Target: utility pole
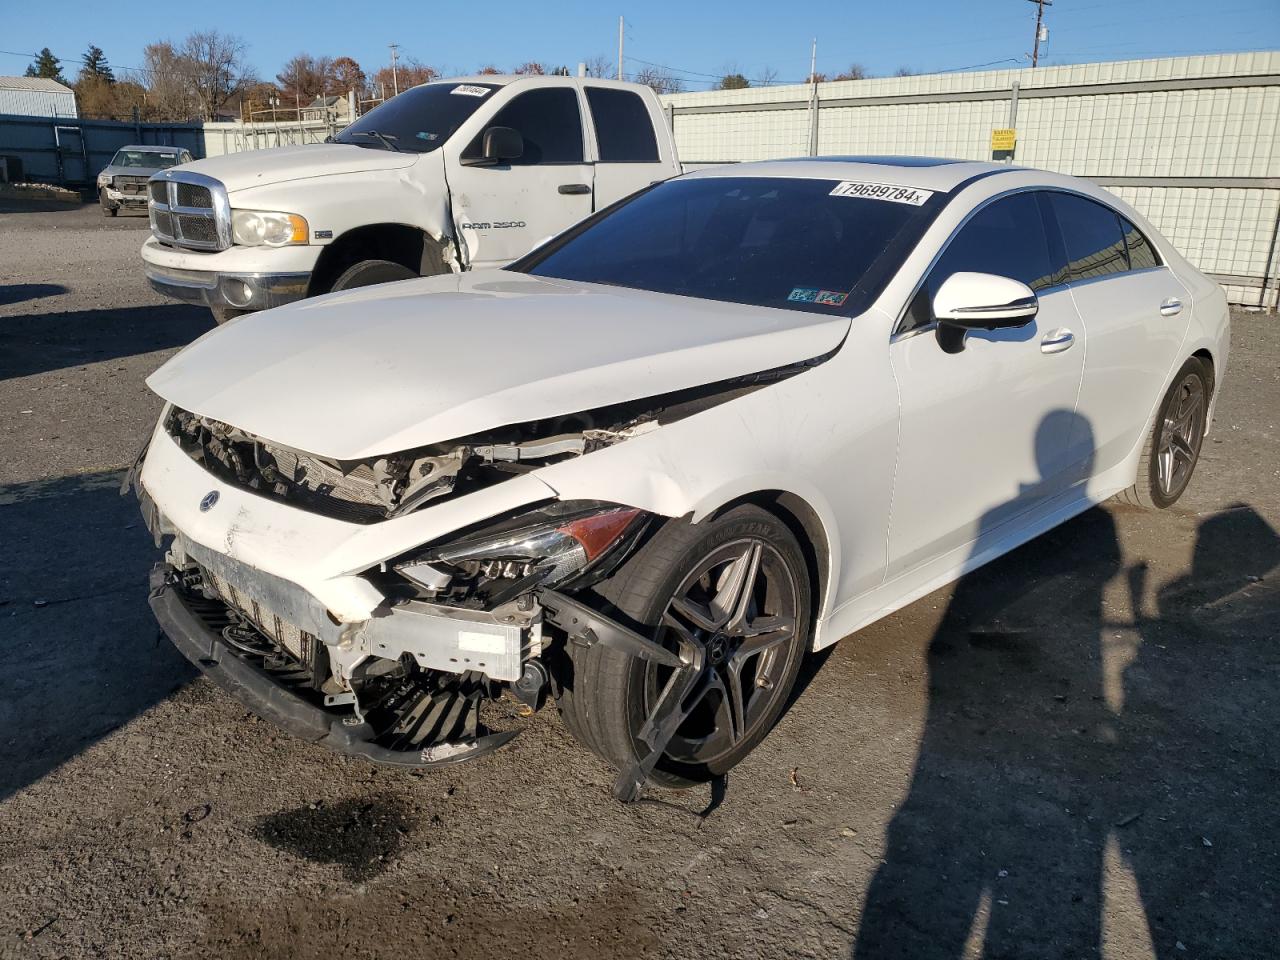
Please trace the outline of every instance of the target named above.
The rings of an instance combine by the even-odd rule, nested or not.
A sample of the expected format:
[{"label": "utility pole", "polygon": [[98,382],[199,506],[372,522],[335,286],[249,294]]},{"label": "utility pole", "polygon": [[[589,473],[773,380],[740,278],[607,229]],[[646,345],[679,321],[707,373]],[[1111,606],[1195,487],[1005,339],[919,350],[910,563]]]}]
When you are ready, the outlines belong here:
[{"label": "utility pole", "polygon": [[624,43],[624,18],[620,15],[618,29],[618,50],[617,79],[620,81],[624,80],[623,51]]},{"label": "utility pole", "polygon": [[391,65],[393,73],[393,96],[398,96],[398,77],[397,68],[398,44],[392,42],[389,46],[391,54]]},{"label": "utility pole", "polygon": [[1052,6],[1052,0],[1028,0],[1037,4],[1037,14],[1035,30],[1035,34],[1032,57],[1032,68],[1038,67],[1038,57],[1039,47],[1042,37],[1042,33],[1046,34],[1047,39],[1047,32],[1042,27],[1044,7],[1048,6]]}]

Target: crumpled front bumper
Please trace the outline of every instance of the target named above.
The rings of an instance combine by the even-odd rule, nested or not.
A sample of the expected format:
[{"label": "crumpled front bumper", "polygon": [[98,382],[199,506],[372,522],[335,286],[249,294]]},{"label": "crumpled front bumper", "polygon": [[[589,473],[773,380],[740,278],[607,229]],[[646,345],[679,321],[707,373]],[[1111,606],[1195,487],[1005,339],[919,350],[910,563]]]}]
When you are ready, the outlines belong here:
[{"label": "crumpled front bumper", "polygon": [[167,581],[167,565],[158,563],[151,573],[150,605],[162,629],[183,655],[209,678],[258,715],[295,736],[340,752],[380,763],[417,767],[445,766],[470,760],[494,751],[514,738],[519,731],[505,731],[455,743],[437,743],[418,751],[394,751],[372,742],[377,733],[351,713],[331,711],[306,701],[234,651],[199,615],[177,586]]}]

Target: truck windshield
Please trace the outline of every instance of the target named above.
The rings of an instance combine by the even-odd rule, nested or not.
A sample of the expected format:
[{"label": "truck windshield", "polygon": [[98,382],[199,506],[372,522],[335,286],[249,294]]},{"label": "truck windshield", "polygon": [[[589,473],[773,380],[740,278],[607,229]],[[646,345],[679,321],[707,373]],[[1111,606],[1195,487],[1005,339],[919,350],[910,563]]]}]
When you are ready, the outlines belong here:
[{"label": "truck windshield", "polygon": [[460,83],[429,83],[406,91],[380,105],[351,124],[334,138],[338,142],[365,147],[423,153],[437,149],[481,106],[497,86],[490,84]]},{"label": "truck windshield", "polygon": [[179,161],[179,154],[176,150],[172,152],[130,150],[125,148],[118,151],[111,161],[111,166],[129,168],[164,169],[177,165]]},{"label": "truck windshield", "polygon": [[831,314],[854,315],[869,305],[941,207],[946,195],[900,187],[892,200],[880,195],[859,195],[840,181],[799,178],[710,177],[667,181],[590,220],[511,265],[510,269],[539,276],[613,285],[706,299]]}]

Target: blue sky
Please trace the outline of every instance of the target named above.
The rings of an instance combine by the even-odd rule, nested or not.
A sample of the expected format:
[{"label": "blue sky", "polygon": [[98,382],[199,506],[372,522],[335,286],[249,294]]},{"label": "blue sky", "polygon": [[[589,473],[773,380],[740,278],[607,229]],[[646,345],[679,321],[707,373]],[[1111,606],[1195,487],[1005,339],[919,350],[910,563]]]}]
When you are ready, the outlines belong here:
[{"label": "blue sky", "polygon": [[[249,42],[249,60],[261,76],[271,79],[285,60],[299,52],[354,57],[370,74],[388,61],[387,43],[398,42],[402,53],[449,73],[469,72],[488,62],[506,69],[529,59],[570,66],[592,56],[616,57],[618,15],[626,15],[627,68],[638,68],[640,59],[678,69],[688,89],[705,89],[711,77],[735,68],[752,78],[771,67],[780,82],[802,80],[807,74],[810,38],[818,38],[818,70],[833,75],[856,61],[878,75],[905,66],[923,73],[983,65],[1012,66],[1030,50],[1036,6],[1028,0],[918,0],[914,3],[737,0],[733,2],[623,3],[488,0],[458,4],[382,0],[369,5],[321,0],[298,4],[269,0],[219,0],[208,3],[105,4],[63,0],[57,3],[12,3],[4,14],[0,41],[0,74],[20,74],[30,60],[24,55],[47,46],[64,59],[64,71],[74,80],[75,62],[90,42],[102,47],[113,66],[140,66],[144,44],[167,37],[177,40],[192,29],[214,28],[242,36]],[[1050,35],[1041,63],[1070,63],[1179,54],[1280,48],[1280,1],[1266,0],[1057,0],[1046,11]]]}]

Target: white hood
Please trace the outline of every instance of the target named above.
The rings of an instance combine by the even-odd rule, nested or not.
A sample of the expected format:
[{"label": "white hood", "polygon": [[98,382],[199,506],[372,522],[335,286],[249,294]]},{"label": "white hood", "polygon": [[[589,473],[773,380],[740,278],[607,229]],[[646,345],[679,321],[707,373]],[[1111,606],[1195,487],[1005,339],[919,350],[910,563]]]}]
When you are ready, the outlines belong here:
[{"label": "white hood", "polygon": [[488,270],[346,291],[239,318],[199,338],[149,377],[146,383],[165,400],[280,444],[334,459],[355,460],[451,440],[500,426],[567,414],[741,376],[819,356],[837,347],[849,328],[848,318],[730,304]]},{"label": "white hood", "polygon": [[229,192],[281,182],[323,176],[398,169],[412,165],[422,154],[390,151],[345,144],[332,143],[292,146],[228,154],[182,165],[181,170],[201,173],[221,181]]}]

